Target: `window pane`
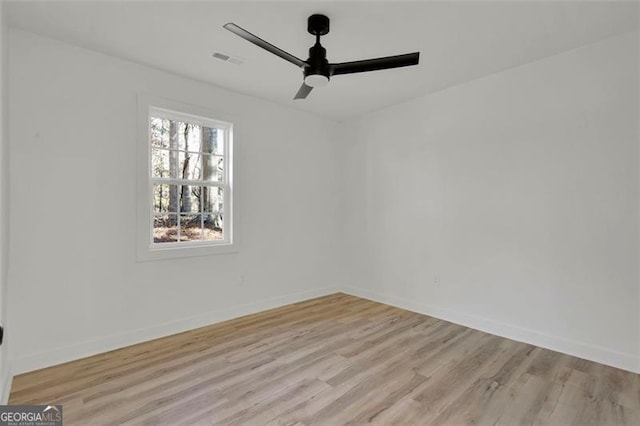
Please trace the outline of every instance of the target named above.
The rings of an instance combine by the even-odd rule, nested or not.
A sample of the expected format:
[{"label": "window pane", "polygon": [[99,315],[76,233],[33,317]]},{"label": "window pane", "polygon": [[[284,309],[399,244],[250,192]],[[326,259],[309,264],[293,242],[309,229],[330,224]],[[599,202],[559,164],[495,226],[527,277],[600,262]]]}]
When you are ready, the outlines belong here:
[{"label": "window pane", "polygon": [[199,180],[201,173],[201,154],[182,152],[178,152],[178,163],[179,167],[178,172],[178,178],[188,180]]},{"label": "window pane", "polygon": [[223,208],[224,196],[224,191],[222,187],[210,186],[206,186],[202,188],[203,194],[202,193],[203,211],[205,213],[213,213],[222,212]]},{"label": "window pane", "polygon": [[150,133],[151,143],[152,147],[161,148],[169,148],[169,120],[154,117],[150,117]]},{"label": "window pane", "polygon": [[224,182],[224,157],[219,156],[207,155],[203,155],[202,163],[203,180],[210,182]]},{"label": "window pane", "polygon": [[217,217],[216,222],[205,222],[203,232],[203,239],[207,241],[222,240],[224,239],[223,230],[223,218],[221,212]]},{"label": "window pane", "polygon": [[178,130],[178,149],[182,151],[191,151],[200,152],[201,148],[201,127],[198,125],[180,122],[176,122]]},{"label": "window pane", "polygon": [[178,153],[174,151],[170,151],[162,149],[152,149],[152,163],[151,176],[157,178],[178,178]]},{"label": "window pane", "polygon": [[180,214],[180,241],[197,241],[202,240],[202,233],[201,218],[200,214]]},{"label": "window pane", "polygon": [[179,205],[180,197],[179,186],[175,185],[159,184],[153,185],[153,209],[154,213],[177,213]]},{"label": "window pane", "polygon": [[167,214],[163,215],[154,215],[154,226],[153,239],[154,243],[177,242],[178,238],[177,215],[173,214]]},{"label": "window pane", "polygon": [[206,153],[222,155],[224,154],[224,137],[223,130],[214,128],[203,127],[202,134],[202,152]]},{"label": "window pane", "polygon": [[152,168],[151,173],[152,177],[166,178],[170,177],[169,172],[170,168],[169,157],[170,152],[166,150],[152,149]]},{"label": "window pane", "polygon": [[204,240],[221,240],[224,238],[223,233],[223,209],[224,197],[223,188],[215,187],[202,187],[202,194],[203,206]]},{"label": "window pane", "polygon": [[180,185],[178,187],[179,212],[184,213],[199,213],[201,209],[200,208],[200,201],[201,187],[198,186]]}]

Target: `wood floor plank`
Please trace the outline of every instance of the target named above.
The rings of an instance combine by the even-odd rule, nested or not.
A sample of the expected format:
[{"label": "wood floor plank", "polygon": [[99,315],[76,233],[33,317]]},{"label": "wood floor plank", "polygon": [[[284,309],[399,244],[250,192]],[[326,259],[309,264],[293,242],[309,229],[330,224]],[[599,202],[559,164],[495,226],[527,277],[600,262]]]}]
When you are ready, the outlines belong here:
[{"label": "wood floor plank", "polygon": [[64,404],[65,425],[298,425],[468,425],[640,425],[640,376],[632,373],[477,331],[419,314],[339,293],[239,318],[15,377],[10,397],[10,404]]}]

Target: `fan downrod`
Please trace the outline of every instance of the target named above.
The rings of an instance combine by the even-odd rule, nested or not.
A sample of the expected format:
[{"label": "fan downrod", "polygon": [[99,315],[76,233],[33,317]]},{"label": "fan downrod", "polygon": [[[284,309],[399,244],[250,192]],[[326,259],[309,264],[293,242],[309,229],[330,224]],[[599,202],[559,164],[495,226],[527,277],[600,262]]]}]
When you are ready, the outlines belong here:
[{"label": "fan downrod", "polygon": [[329,19],[327,16],[320,14],[315,14],[308,17],[308,25],[307,29],[309,33],[315,36],[321,36],[326,35],[329,31]]}]

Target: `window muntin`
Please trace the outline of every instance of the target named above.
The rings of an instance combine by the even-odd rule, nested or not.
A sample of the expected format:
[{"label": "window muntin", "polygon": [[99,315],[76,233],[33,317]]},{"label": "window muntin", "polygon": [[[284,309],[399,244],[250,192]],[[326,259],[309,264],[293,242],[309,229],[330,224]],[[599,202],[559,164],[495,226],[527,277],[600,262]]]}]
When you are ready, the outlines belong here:
[{"label": "window muntin", "polygon": [[148,124],[149,151],[150,235],[150,248],[170,248],[205,245],[228,245],[232,244],[231,225],[231,179],[230,168],[232,125],[229,123],[158,108],[150,107]]}]

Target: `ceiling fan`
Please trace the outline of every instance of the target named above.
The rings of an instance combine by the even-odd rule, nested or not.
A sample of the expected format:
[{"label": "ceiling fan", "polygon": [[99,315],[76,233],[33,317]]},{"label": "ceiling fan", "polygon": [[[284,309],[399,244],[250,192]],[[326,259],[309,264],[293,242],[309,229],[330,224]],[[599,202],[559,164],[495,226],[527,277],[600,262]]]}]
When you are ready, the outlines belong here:
[{"label": "ceiling fan", "polygon": [[329,63],[326,57],[326,49],[320,45],[320,37],[329,33],[329,18],[320,14],[313,14],[308,19],[307,31],[316,37],[316,44],[309,49],[309,58],[305,61],[271,44],[233,23],[227,23],[223,27],[246,40],[299,67],[303,70],[304,82],[293,99],[303,99],[307,97],[314,87],[322,87],[327,85],[332,76],[343,74],[357,73],[416,65],[419,61],[419,52],[357,61],[337,63]]}]

